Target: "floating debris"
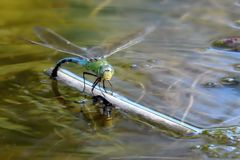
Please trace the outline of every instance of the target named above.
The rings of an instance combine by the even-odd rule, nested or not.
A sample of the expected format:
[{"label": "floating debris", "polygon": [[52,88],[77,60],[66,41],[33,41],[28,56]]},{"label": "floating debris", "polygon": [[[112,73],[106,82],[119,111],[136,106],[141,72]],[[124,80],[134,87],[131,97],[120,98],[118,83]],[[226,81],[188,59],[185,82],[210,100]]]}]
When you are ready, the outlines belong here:
[{"label": "floating debris", "polygon": [[133,69],[138,69],[139,67],[140,66],[136,64],[132,64],[131,67]]},{"label": "floating debris", "polygon": [[217,84],[219,83],[213,82],[207,82],[203,84],[204,87],[209,88],[214,88],[220,85]]},{"label": "floating debris", "polygon": [[235,6],[240,7],[240,1],[238,0],[234,3]]},{"label": "floating debris", "polygon": [[149,68],[153,65],[148,64],[145,64],[144,67]]},{"label": "floating debris", "polygon": [[162,62],[158,59],[149,59],[146,61],[152,64],[160,64]]},{"label": "floating debris", "polygon": [[235,25],[239,27],[240,27],[240,20],[236,20],[238,21],[235,21]]},{"label": "floating debris", "polygon": [[212,43],[212,45],[214,48],[223,50],[232,51],[240,52],[240,36],[235,36],[237,37],[222,38],[224,39],[217,40]]},{"label": "floating debris", "polygon": [[[97,103],[100,99],[100,102],[98,105],[100,109],[103,109],[103,113],[105,113],[106,117],[111,119],[111,108],[115,108],[113,106],[119,107],[123,110],[128,112],[131,113],[131,112],[154,124],[159,125],[163,128],[163,127],[172,131],[172,133],[176,133],[178,135],[189,135],[192,133],[196,133],[193,135],[197,135],[200,134],[203,130],[203,129],[187,123],[181,121],[164,114],[156,110],[154,110],[134,102],[116,93],[111,94],[107,93],[103,93],[103,88],[99,87],[98,87],[93,91],[94,95],[99,95],[94,97]],[[73,87],[80,91],[82,91],[82,90],[84,86],[84,79],[80,77],[65,69],[60,68],[58,71],[58,79],[63,82],[67,85],[71,87]],[[85,81],[86,92],[91,95],[92,83],[88,81],[87,81]],[[52,73],[52,69],[51,69],[47,71],[48,76]],[[101,106],[103,103],[103,107],[104,107],[106,104],[108,108],[103,108]]]},{"label": "floating debris", "polygon": [[224,77],[220,79],[220,83],[224,85],[238,85],[239,83],[239,79],[235,77]]},{"label": "floating debris", "polygon": [[236,20],[238,21],[235,21],[231,23],[230,22],[230,27],[232,27],[236,29],[240,29],[240,20]]},{"label": "floating debris", "polygon": [[240,64],[234,64],[233,66],[236,71],[240,71]]}]

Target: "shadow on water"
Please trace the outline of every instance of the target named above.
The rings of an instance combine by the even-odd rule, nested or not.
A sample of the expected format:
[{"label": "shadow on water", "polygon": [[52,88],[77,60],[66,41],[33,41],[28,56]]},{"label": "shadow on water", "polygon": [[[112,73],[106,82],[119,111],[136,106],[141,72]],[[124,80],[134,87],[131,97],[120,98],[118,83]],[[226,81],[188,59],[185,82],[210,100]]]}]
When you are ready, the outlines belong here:
[{"label": "shadow on water", "polygon": [[[66,109],[71,110],[78,110],[82,113],[86,120],[94,119],[92,121],[95,123],[103,124],[104,125],[99,125],[101,126],[105,126],[104,124],[110,124],[111,124],[112,114],[112,112],[115,107],[114,105],[107,101],[104,97],[100,96],[87,97],[81,100],[74,101],[70,100],[66,100],[60,93],[59,91],[58,82],[54,80],[52,82],[52,89],[56,98],[57,98],[59,102],[65,106],[66,106]],[[93,107],[90,111],[88,106],[92,106],[91,105],[95,106],[95,113],[93,109]],[[78,107],[76,109],[76,103]],[[99,126],[98,124],[94,125],[97,126]],[[75,103],[75,106],[72,104]],[[95,115],[97,116],[92,116]]]}]

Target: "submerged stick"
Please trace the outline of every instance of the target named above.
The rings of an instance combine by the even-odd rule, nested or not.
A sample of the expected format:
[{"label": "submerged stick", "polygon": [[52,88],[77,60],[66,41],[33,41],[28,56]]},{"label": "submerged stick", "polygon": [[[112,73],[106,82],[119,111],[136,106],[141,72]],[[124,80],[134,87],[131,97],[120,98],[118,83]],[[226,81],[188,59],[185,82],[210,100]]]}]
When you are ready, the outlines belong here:
[{"label": "submerged stick", "polygon": [[[175,132],[182,134],[198,134],[202,132],[203,130],[199,128],[189,124],[181,121],[159,112],[144,106],[136,103],[116,93],[111,94],[107,93],[105,93],[103,89],[98,86],[94,89],[94,95],[100,95],[102,96],[111,103],[122,110],[136,114],[144,118],[150,122],[152,122],[160,125]],[[82,77],[80,77],[73,73],[65,69],[59,69],[58,71],[58,75],[57,80],[58,80],[70,86],[79,90],[80,91],[82,91],[84,86],[84,81]],[[91,82],[87,81],[85,81],[85,92],[89,94],[91,94],[92,84]],[[49,76],[52,70],[51,68],[48,72]]]}]

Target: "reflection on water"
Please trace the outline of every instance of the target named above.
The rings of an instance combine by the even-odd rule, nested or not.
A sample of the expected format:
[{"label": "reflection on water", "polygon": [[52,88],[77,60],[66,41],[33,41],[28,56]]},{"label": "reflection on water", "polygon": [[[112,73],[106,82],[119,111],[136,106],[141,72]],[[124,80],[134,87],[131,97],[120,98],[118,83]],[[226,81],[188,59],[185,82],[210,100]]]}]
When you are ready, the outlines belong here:
[{"label": "reflection on water", "polygon": [[[239,83],[239,53],[230,51],[224,51],[211,48],[211,43],[215,40],[227,37],[239,36],[239,28],[232,26],[239,18],[239,2],[235,0],[202,0],[198,1],[186,0],[182,1],[172,0],[149,0],[115,1],[111,0],[93,1],[58,1],[52,0],[47,2],[24,0],[20,2],[2,0],[0,3],[2,16],[0,22],[1,28],[0,53],[0,78],[1,82],[0,123],[1,142],[2,148],[0,155],[1,159],[14,159],[19,158],[28,159],[77,159],[81,158],[104,159],[108,158],[117,159],[134,159],[139,158],[146,159],[155,158],[170,159],[195,157],[201,159],[206,156],[214,156],[208,152],[203,151],[204,145],[209,147],[214,141],[205,138],[191,139],[177,139],[173,138],[158,128],[150,125],[135,116],[120,111],[116,111],[112,120],[105,122],[94,105],[90,104],[82,108],[80,104],[75,102],[85,99],[80,93],[59,83],[65,103],[60,103],[59,98],[54,95],[51,86],[51,80],[42,73],[58,60],[66,55],[47,49],[27,44],[23,39],[35,39],[32,30],[33,26],[45,26],[51,28],[73,42],[85,47],[108,43],[151,23],[158,21],[159,25],[154,33],[146,37],[144,42],[121,52],[109,58],[109,62],[113,64],[116,69],[116,74],[113,80],[114,90],[144,105],[203,128],[220,127],[225,127],[239,124],[240,111],[239,106],[240,98]],[[232,143],[228,145],[234,147],[234,153],[227,147],[227,154],[218,154],[217,157],[240,157],[235,153],[240,149]],[[68,64],[68,68],[81,74],[82,67]],[[201,145],[199,151],[191,148],[195,145]],[[225,85],[233,81],[235,85]],[[227,144],[221,143],[225,149]],[[222,140],[217,139],[217,145]]]}]

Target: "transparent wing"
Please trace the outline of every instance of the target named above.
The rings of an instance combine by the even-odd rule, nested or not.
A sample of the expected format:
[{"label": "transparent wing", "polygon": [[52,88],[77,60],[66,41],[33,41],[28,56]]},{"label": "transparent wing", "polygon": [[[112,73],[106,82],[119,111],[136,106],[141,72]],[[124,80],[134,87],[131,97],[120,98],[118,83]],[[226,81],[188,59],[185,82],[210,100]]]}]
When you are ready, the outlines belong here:
[{"label": "transparent wing", "polygon": [[106,58],[122,50],[130,47],[143,41],[145,36],[150,33],[154,31],[156,27],[156,25],[152,25],[154,26],[150,26],[134,33],[129,35],[118,42],[110,45],[100,46],[94,47],[89,49],[88,52],[90,52],[91,56],[94,57],[101,57]]},{"label": "transparent wing", "polygon": [[38,36],[41,41],[41,42],[30,41],[31,43],[54,49],[58,51],[70,54],[76,56],[86,59],[90,58],[88,54],[88,51],[83,48],[80,47],[67,40],[53,31],[47,28],[41,27],[35,27],[34,30],[35,34]]}]

